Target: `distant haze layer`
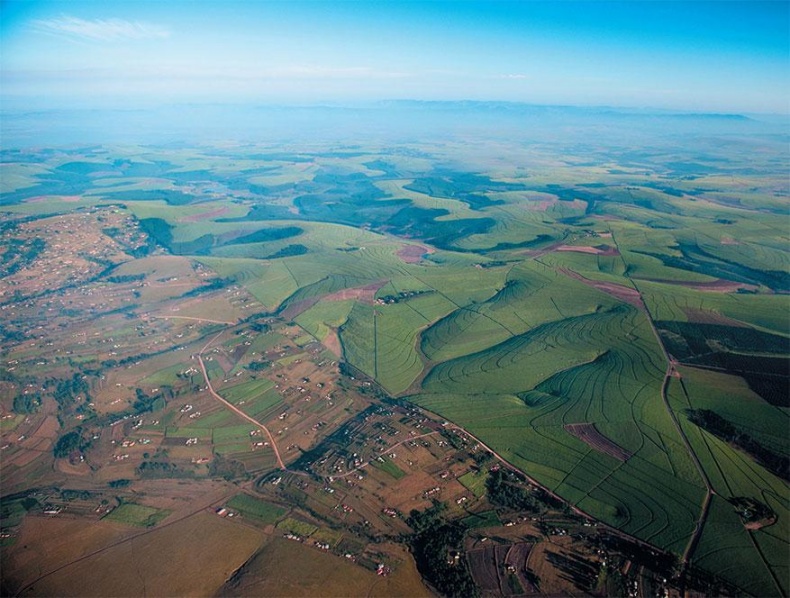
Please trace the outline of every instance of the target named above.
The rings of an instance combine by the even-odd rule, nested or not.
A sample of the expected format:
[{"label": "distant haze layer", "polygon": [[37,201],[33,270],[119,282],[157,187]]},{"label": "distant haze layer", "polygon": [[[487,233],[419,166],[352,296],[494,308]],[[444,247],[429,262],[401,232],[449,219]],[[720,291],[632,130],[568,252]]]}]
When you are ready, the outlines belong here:
[{"label": "distant haze layer", "polygon": [[133,110],[101,109],[4,110],[1,114],[3,144],[6,148],[101,143],[184,143],[225,141],[246,142],[406,142],[423,139],[486,136],[495,134],[504,139],[532,142],[628,143],[649,140],[651,144],[676,143],[677,136],[742,135],[787,135],[788,120],[781,116],[760,115],[754,116],[687,113],[664,111],[631,111],[602,108],[580,108],[495,102],[426,102],[392,101],[350,106],[336,105],[299,106],[192,104]]}]

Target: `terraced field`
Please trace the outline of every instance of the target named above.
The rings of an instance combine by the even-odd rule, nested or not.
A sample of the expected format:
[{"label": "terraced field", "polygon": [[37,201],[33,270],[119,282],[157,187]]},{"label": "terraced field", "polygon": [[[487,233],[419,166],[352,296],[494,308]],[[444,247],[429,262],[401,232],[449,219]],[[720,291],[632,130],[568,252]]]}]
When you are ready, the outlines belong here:
[{"label": "terraced field", "polygon": [[[436,365],[425,378],[424,392],[411,398],[419,404],[444,415],[486,441],[492,448],[586,512],[669,549],[680,550],[692,532],[705,490],[660,399],[662,374],[659,351],[643,313],[623,304],[608,311],[570,318],[543,325],[482,351]],[[601,433],[633,456],[625,461],[594,450],[567,430],[568,425],[594,424]]]}]

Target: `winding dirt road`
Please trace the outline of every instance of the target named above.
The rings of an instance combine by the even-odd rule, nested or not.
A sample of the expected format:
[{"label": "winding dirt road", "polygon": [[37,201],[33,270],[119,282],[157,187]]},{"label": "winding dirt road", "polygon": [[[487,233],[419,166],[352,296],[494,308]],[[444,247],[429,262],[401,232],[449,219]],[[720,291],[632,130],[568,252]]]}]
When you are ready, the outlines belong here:
[{"label": "winding dirt road", "polygon": [[207,349],[221,333],[219,333],[210,339],[197,355],[196,355],[208,390],[212,396],[230,410],[243,419],[249,422],[264,432],[268,438],[275,455],[278,467],[283,470],[287,469],[282,459],[276,443],[273,436],[267,427],[248,415],[218,394],[214,389],[209,378],[202,355]]}]

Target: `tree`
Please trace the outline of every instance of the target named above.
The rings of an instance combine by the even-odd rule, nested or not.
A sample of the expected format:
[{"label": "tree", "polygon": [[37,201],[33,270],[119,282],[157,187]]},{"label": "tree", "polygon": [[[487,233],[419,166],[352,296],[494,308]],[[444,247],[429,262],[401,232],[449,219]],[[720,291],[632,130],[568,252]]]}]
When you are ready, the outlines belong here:
[{"label": "tree", "polygon": [[57,458],[63,458],[68,456],[73,451],[81,448],[82,442],[81,432],[79,429],[67,433],[59,438],[53,449],[54,456]]},{"label": "tree", "polygon": [[41,404],[41,397],[40,393],[34,393],[30,394],[22,394],[15,396],[13,403],[13,411],[19,414],[26,414],[35,413],[39,408]]}]

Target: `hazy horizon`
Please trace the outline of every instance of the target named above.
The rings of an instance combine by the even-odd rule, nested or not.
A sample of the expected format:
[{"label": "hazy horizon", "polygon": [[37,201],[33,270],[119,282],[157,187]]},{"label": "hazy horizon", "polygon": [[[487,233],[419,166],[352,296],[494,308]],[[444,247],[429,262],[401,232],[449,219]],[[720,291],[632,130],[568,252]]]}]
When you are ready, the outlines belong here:
[{"label": "hazy horizon", "polygon": [[408,143],[418,139],[453,140],[472,140],[494,134],[503,139],[533,143],[592,143],[617,146],[628,142],[670,147],[691,136],[715,139],[714,144],[748,135],[774,139],[778,143],[790,132],[785,115],[742,115],[662,110],[559,106],[504,102],[452,102],[395,100],[356,104],[329,103],[304,105],[187,103],[135,108],[75,108],[37,109],[33,107],[2,111],[3,148],[52,147],[92,144],[109,145],[118,143],[143,145],[227,142],[252,143]]}]

